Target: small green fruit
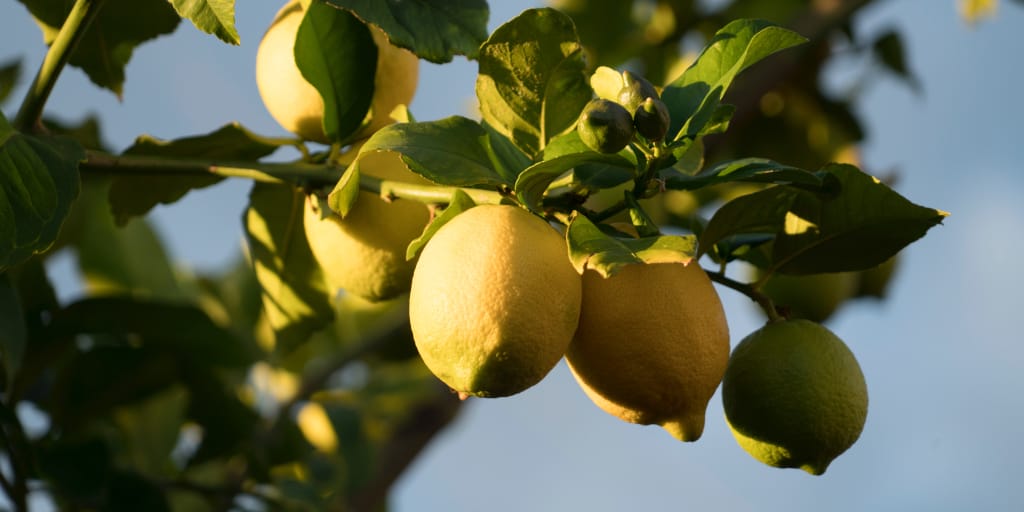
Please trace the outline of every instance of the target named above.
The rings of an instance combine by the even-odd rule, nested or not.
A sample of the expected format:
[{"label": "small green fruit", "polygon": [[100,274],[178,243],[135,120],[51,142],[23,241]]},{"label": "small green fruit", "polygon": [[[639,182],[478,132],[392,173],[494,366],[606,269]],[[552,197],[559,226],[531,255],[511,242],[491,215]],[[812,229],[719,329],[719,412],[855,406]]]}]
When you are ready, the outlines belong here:
[{"label": "small green fruit", "polygon": [[791,317],[808,319],[817,322],[822,322],[829,318],[843,302],[853,296],[858,284],[857,274],[847,272],[845,273],[830,273],[807,275],[792,275],[774,274],[767,279],[762,288],[763,292],[778,306],[788,309]]},{"label": "small green fruit", "polygon": [[581,139],[589,148],[602,153],[617,153],[627,146],[632,139],[635,131],[631,114],[624,107],[612,101],[601,99],[596,99],[589,102],[583,110],[577,124],[578,132]]},{"label": "small green fruit", "polygon": [[666,135],[670,125],[670,116],[667,105],[658,98],[649,97],[637,108],[634,114],[634,124],[638,133],[650,141],[655,142],[663,140]]},{"label": "small green fruit", "polygon": [[618,95],[618,103],[627,109],[628,112],[635,112],[647,98],[661,99],[654,85],[644,78],[625,70],[622,74],[623,78],[623,86]]}]

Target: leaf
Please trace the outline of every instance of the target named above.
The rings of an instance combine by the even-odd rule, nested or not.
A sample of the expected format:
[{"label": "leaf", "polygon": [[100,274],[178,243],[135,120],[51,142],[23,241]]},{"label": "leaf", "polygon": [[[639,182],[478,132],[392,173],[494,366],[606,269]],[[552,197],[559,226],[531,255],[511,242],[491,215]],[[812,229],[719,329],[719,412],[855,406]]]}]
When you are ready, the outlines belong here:
[{"label": "leaf", "polygon": [[137,473],[121,470],[117,470],[112,472],[106,492],[106,498],[102,512],[132,512],[142,510],[150,512],[171,512],[171,508],[164,491],[161,486]]},{"label": "leaf", "polygon": [[500,133],[487,123],[482,124],[488,136],[485,140],[485,148],[488,153],[497,173],[509,183],[513,183],[520,173],[532,163],[531,159],[520,150],[515,145],[510,139]]},{"label": "leaf", "polygon": [[378,151],[394,151],[402,154],[402,159],[411,170],[437,184],[460,187],[512,185],[496,169],[489,150],[488,133],[478,122],[461,116],[452,116],[438,121],[392,124],[375,133],[362,147],[361,152]]},{"label": "leaf", "polygon": [[358,130],[369,111],[374,93],[374,77],[376,73],[378,49],[367,26],[349,12],[320,2],[312,2],[305,11],[296,36],[294,50],[295,62],[303,77],[316,88],[324,102],[323,129],[328,139],[333,142],[343,141]]},{"label": "leaf", "polygon": [[812,190],[822,190],[825,186],[825,181],[822,176],[805,170],[777,163],[770,160],[759,158],[745,158],[722,163],[693,176],[682,174],[675,174],[668,177],[665,182],[666,188],[678,190],[691,190],[722,183],[739,181],[743,182],[764,183],[789,184]]},{"label": "leaf", "polygon": [[517,178],[514,189],[520,201],[529,208],[536,210],[540,206],[544,193],[552,182],[570,169],[583,164],[604,164],[631,170],[638,166],[635,153],[628,147],[618,153],[610,154],[599,153],[592,150],[581,141],[576,131],[572,131],[556,138],[551,143],[544,151],[543,160],[525,169]]},{"label": "leaf", "polygon": [[875,40],[873,46],[873,51],[881,63],[889,70],[905,81],[914,92],[921,93],[922,89],[921,83],[917,77],[907,65],[904,48],[901,36],[895,31],[888,31]]},{"label": "leaf", "polygon": [[0,105],[6,100],[17,84],[21,74],[21,60],[14,60],[6,63],[0,64]]},{"label": "leaf", "polygon": [[193,22],[196,28],[208,34],[212,34],[227,43],[237,45],[241,43],[240,38],[235,26],[235,0],[170,0],[171,4],[180,17],[188,19]]},{"label": "leaf", "polygon": [[664,89],[661,96],[669,109],[671,117],[670,134],[676,134],[674,140],[686,137],[694,137],[702,133],[711,122],[723,113],[719,109],[721,99],[737,75],[751,65],[777,52],[805,42],[805,37],[762,20],[735,20],[718,31],[693,65]]},{"label": "leaf", "polygon": [[14,131],[0,113],[0,271],[23,261],[33,254],[43,252],[54,243],[79,189],[78,164],[85,156],[81,148],[70,139],[59,137],[38,137],[24,135]]},{"label": "leaf", "polygon": [[479,58],[479,72],[476,89],[484,122],[513,141],[527,155],[532,157],[540,153],[551,139],[573,127],[582,109],[592,96],[581,48],[571,19],[555,10],[546,8],[528,10],[498,28],[481,47]]},{"label": "leaf", "polygon": [[[713,245],[731,236],[757,234],[770,234],[774,236],[769,260],[765,263],[770,270],[788,274],[806,274],[865,270],[878,265],[896,254],[905,246],[923,236],[928,229],[940,223],[947,213],[915,205],[876,179],[849,165],[831,164],[822,170],[838,182],[840,193],[835,195],[816,193],[790,186],[778,186],[734,199],[717,211],[700,238],[700,253],[708,252]],[[765,241],[757,237],[746,240]]]},{"label": "leaf", "polygon": [[[146,41],[174,31],[181,20],[167,0],[106,0],[96,17],[88,27],[71,56],[69,63],[83,70],[92,82],[115,93],[119,98],[122,94],[125,78],[124,69],[131,57],[135,47]],[[74,3],[62,0],[18,0],[26,6],[38,23],[43,33],[44,40],[48,45],[52,43]]]},{"label": "leaf", "polygon": [[419,0],[415,2],[400,0],[326,0],[330,4],[352,11],[355,15],[366,22],[380,27],[388,36],[391,43],[410,50],[420,57],[438,64],[450,62],[455,55],[464,55],[470,58],[475,58],[480,45],[487,37],[488,6],[486,0]]},{"label": "leaf", "polygon": [[442,226],[461,213],[477,205],[466,193],[459,189],[456,189],[447,207],[427,225],[422,235],[410,243],[407,249],[406,256],[406,260],[413,260]]},{"label": "leaf", "polygon": [[603,277],[609,277],[615,274],[625,266],[630,264],[679,262],[686,264],[695,259],[696,241],[695,236],[679,236],[671,235],[631,239],[620,239],[608,235],[583,215],[576,215],[569,224],[566,234],[570,258],[576,270],[581,274],[588,268],[597,272]]},{"label": "leaf", "polygon": [[[220,160],[257,160],[273,153],[279,148],[279,144],[255,134],[234,121],[206,135],[187,137],[168,141],[145,135],[138,137],[133,145],[124,151],[124,155],[176,158]],[[220,182],[223,178],[215,175],[197,176],[150,174],[145,175],[124,175],[114,177],[109,194],[110,205],[117,225],[122,226],[132,217],[144,215],[159,204],[172,204],[180,199],[191,190],[207,187]]]},{"label": "leaf", "polygon": [[243,368],[255,361],[251,349],[230,332],[214,323],[203,311],[190,304],[145,300],[121,296],[87,298],[73,303],[56,314],[51,329],[51,336],[70,337],[82,335],[101,335],[126,340],[125,346],[157,350],[202,364],[230,368]]},{"label": "leaf", "polygon": [[25,320],[25,316],[18,293],[7,274],[0,274],[0,325],[5,326],[0,331],[0,357],[6,377],[6,383],[8,388],[18,372],[25,352],[28,335]]},{"label": "leaf", "polygon": [[121,432],[119,445],[130,461],[133,468],[149,475],[163,475],[172,462],[171,455],[181,436],[181,428],[185,419],[185,412],[188,400],[187,390],[182,385],[174,385],[169,388],[133,406],[120,408],[113,412],[112,419]]},{"label": "leaf", "polygon": [[94,500],[99,497],[102,487],[106,484],[113,465],[113,458],[105,441],[97,437],[83,439],[69,436],[71,438],[41,445],[36,455],[40,473],[48,484],[53,486],[56,494],[66,499],[87,500]]},{"label": "leaf", "polygon": [[261,287],[264,309],[280,350],[289,350],[308,339],[311,334],[329,323],[333,317],[329,293],[305,237],[303,224],[304,193],[289,186],[255,183],[250,196],[250,203],[245,216],[245,226],[251,262]]},{"label": "leaf", "polygon": [[790,212],[800,218],[796,220],[788,216],[773,245],[773,264],[779,272],[790,274],[804,274],[866,270],[881,264],[896,254],[904,247],[922,237],[931,228],[941,223],[948,213],[914,204],[877,179],[850,165],[830,164],[822,170],[838,178],[843,192],[836,198],[817,196],[818,204],[807,200],[805,208]]},{"label": "leaf", "polygon": [[[187,365],[182,368],[183,378],[189,392],[189,402],[186,413],[187,418],[193,421],[202,428],[203,436],[202,441],[196,452],[187,462],[191,467],[220,457],[233,456],[251,449],[248,445],[254,430],[259,424],[260,417],[239,399],[234,385],[227,384],[221,376],[205,368]],[[248,459],[252,463],[258,462],[256,457]]]}]

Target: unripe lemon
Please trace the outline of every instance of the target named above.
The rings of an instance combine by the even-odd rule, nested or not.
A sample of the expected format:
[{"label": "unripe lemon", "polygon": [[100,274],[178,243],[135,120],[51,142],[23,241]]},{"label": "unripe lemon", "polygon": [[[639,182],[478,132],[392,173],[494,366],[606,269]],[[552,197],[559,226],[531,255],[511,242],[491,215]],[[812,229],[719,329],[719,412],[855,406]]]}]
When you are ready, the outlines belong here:
[{"label": "unripe lemon", "polygon": [[[263,102],[272,117],[286,130],[304,139],[329,144],[323,129],[324,103],[319,93],[302,75],[294,60],[294,43],[304,12],[298,0],[291,0],[278,12],[258,47],[256,62],[256,81]],[[398,105],[410,103],[417,87],[419,62],[415,54],[390,44],[385,34],[378,27],[370,26],[370,30],[378,49],[377,68],[374,80],[374,94],[371,105],[372,121],[354,137],[364,139],[391,121],[390,114]]]},{"label": "unripe lemon", "polygon": [[[370,301],[379,301],[396,297],[409,289],[415,262],[406,260],[406,249],[410,242],[420,236],[429,219],[429,211],[423,203],[407,200],[387,201],[369,192],[361,191],[354,207],[344,219],[333,212],[322,212],[316,196],[307,196],[304,217],[304,228],[312,253],[322,269],[328,286],[335,292],[339,288]],[[407,169],[396,152],[376,152],[362,156],[359,167],[362,174],[382,179],[421,183],[428,182]],[[347,155],[354,155],[359,151],[357,146]],[[342,163],[350,163],[350,158],[342,158]]]},{"label": "unripe lemon", "polygon": [[856,273],[842,272],[840,273],[826,273],[806,275],[794,275],[774,274],[765,281],[762,290],[777,306],[786,307],[793,318],[801,318],[820,323],[831,317],[843,302],[853,296],[858,286],[858,278]]},{"label": "unripe lemon", "polygon": [[814,475],[823,474],[830,462],[850,447],[858,439],[866,420],[868,401],[866,382],[855,357],[846,345],[825,327],[807,320],[792,320],[770,323],[746,337],[735,347],[723,381],[722,397],[726,418],[739,445],[756,459],[770,466],[800,468]]},{"label": "unripe lemon", "polygon": [[555,366],[567,349],[578,321],[581,297],[581,279],[570,263],[564,238],[546,222],[521,208],[507,205],[481,205],[462,213],[443,226],[423,249],[414,274],[410,294],[410,321],[415,343],[426,366],[442,381],[462,396],[500,397],[518,393],[536,384]]},{"label": "unripe lemon", "polygon": [[578,330],[566,356],[570,369],[585,392],[601,409],[629,423],[658,424],[681,441],[694,441],[702,435],[706,407],[721,379],[728,361],[729,347],[728,328],[724,311],[710,279],[696,263],[655,263],[628,265],[612,277],[604,278],[591,269],[583,275],[583,300]]}]

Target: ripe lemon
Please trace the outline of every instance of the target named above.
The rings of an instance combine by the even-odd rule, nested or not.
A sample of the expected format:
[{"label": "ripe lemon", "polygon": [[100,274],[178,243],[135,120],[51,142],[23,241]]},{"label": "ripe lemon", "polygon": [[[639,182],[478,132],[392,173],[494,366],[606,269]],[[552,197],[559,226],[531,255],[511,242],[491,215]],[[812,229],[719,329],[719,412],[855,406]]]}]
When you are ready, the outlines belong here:
[{"label": "ripe lemon", "polygon": [[[256,67],[256,81],[262,99],[271,116],[286,130],[304,139],[324,143],[330,143],[323,131],[324,103],[319,93],[301,74],[294,60],[294,42],[304,12],[298,0],[291,0],[280,9],[264,36],[257,50]],[[371,106],[369,125],[360,130],[355,137],[364,138],[391,122],[390,114],[398,105],[410,103],[417,87],[419,60],[413,53],[390,44],[385,34],[378,27],[370,26],[372,36],[378,48],[377,70],[374,79],[374,94]]]},{"label": "ripe lemon", "polygon": [[522,208],[505,205],[481,205],[460,214],[441,228],[423,249],[414,274],[410,294],[410,323],[417,348],[427,367],[442,381],[462,396],[500,397],[518,393],[538,383],[559,361],[572,339],[579,317],[581,294],[581,280],[569,261],[564,238],[545,222]]},{"label": "ripe lemon", "polygon": [[762,287],[762,291],[777,305],[788,309],[791,317],[807,319],[816,322],[821,322],[831,317],[843,302],[854,295],[859,284],[857,274],[850,272],[804,275],[792,275],[774,274],[767,279]]},{"label": "ripe lemon", "polygon": [[756,459],[771,466],[802,469],[816,476],[824,473],[830,462],[850,447],[858,439],[866,420],[868,401],[866,382],[854,355],[842,341],[825,327],[807,320],[792,320],[770,323],[746,337],[734,350],[724,378],[722,396],[726,418],[739,445]]},{"label": "ripe lemon", "polygon": [[[386,201],[373,193],[361,191],[353,208],[344,219],[330,211],[323,212],[319,201],[312,195],[307,197],[304,215],[304,228],[312,253],[322,269],[328,286],[335,292],[339,288],[370,301],[380,301],[396,297],[409,289],[415,262],[406,260],[406,249],[410,242],[420,236],[429,219],[429,211],[423,203],[407,200]],[[428,182],[407,169],[396,152],[375,152],[363,156],[360,161],[360,172],[381,179],[421,183]],[[360,146],[356,146],[340,160],[344,163],[350,163]]]},{"label": "ripe lemon", "polygon": [[721,379],[728,361],[729,347],[728,328],[723,308],[710,280],[697,263],[655,263],[629,265],[610,278],[603,278],[591,269],[583,275],[583,299],[578,331],[565,357],[573,374],[589,398],[603,410],[629,423],[658,424],[681,441],[694,441],[702,435],[706,407]]}]

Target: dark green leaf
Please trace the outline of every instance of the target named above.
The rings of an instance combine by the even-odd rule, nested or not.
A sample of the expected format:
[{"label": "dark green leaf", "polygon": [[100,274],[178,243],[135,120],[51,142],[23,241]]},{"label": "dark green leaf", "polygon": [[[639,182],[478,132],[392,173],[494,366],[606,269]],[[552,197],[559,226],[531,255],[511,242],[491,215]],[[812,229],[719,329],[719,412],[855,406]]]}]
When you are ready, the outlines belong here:
[{"label": "dark green leaf", "polygon": [[0,325],[4,326],[0,331],[0,357],[1,358],[8,386],[15,376],[20,366],[24,355],[27,338],[27,332],[24,313],[18,293],[7,274],[0,274]]},{"label": "dark green leaf", "polygon": [[889,70],[901,78],[916,92],[921,92],[922,89],[921,84],[917,77],[909,68],[906,61],[904,48],[901,36],[896,31],[889,31],[876,39],[873,46],[874,53],[882,64]]},{"label": "dark green leaf", "polygon": [[[106,0],[95,19],[90,25],[71,56],[69,63],[82,69],[92,82],[121,96],[125,79],[124,70],[136,46],[146,41],[174,31],[181,19],[167,0]],[[52,43],[74,3],[63,0],[18,0],[25,5],[36,19],[43,33],[44,41],[48,44]]]},{"label": "dark green leaf", "polygon": [[773,266],[781,273],[802,274],[864,270],[877,266],[895,255],[904,247],[922,237],[931,228],[941,223],[948,213],[914,204],[875,178],[850,165],[830,164],[822,170],[838,178],[843,192],[837,197],[814,196],[818,201],[802,201],[796,204],[802,207],[789,211],[773,245]]},{"label": "dark green leaf", "polygon": [[672,235],[630,239],[619,238],[610,236],[584,216],[578,215],[571,222],[566,233],[571,261],[577,271],[582,274],[586,269],[592,269],[604,277],[612,276],[625,266],[631,264],[676,262],[687,263],[694,259],[696,248],[696,239],[692,236],[676,236]]},{"label": "dark green leaf", "polygon": [[4,102],[17,84],[21,73],[21,64],[20,60],[16,60],[0,64],[0,105]]},{"label": "dark green leaf", "polygon": [[801,169],[780,164],[767,159],[755,158],[745,158],[723,163],[707,169],[694,176],[680,174],[669,176],[665,181],[666,188],[678,190],[692,190],[711,185],[737,181],[759,183],[766,183],[789,184],[813,190],[821,190],[825,185],[823,178],[817,174]]},{"label": "dark green leaf", "polygon": [[104,504],[98,511],[103,512],[135,512],[144,510],[148,512],[170,512],[171,509],[163,490],[160,486],[139,474],[125,471],[115,471],[111,475]]},{"label": "dark green leaf", "polygon": [[456,189],[448,205],[441,214],[436,216],[426,228],[421,236],[411,242],[408,246],[406,256],[407,260],[411,260],[415,258],[423,248],[442,226],[462,212],[476,206],[475,202],[464,192],[460,189]]},{"label": "dark green leaf", "polygon": [[485,122],[510,139],[527,155],[532,157],[540,153],[551,139],[573,127],[582,109],[591,98],[592,92],[588,82],[582,50],[570,18],[552,9],[531,9],[499,27],[481,47],[479,59],[479,74],[476,87],[482,115]]},{"label": "dark green leaf", "polygon": [[214,35],[226,43],[237,45],[241,42],[235,26],[235,0],[170,0],[172,5],[180,17],[188,19],[200,30],[206,33]]},{"label": "dark green leaf", "polygon": [[38,450],[37,461],[41,474],[55,489],[58,497],[92,501],[97,499],[108,482],[113,463],[109,448],[103,440],[97,438],[65,440],[44,445]]},{"label": "dark green leaf", "polygon": [[719,110],[720,100],[735,78],[742,70],[774,53],[805,42],[806,38],[762,20],[737,20],[730,23],[717,32],[695,63],[663,90],[662,99],[667,105],[671,114],[670,138],[694,137],[704,132],[708,125],[720,124],[723,111]]},{"label": "dark green leaf", "polygon": [[[168,141],[145,135],[138,137],[133,145],[124,151],[124,155],[195,159],[222,160],[256,160],[271,154],[278,148],[278,144],[253,133],[237,123],[230,123],[206,135],[188,137]],[[143,215],[159,204],[170,204],[176,202],[191,190],[207,187],[224,179],[215,175],[197,176],[148,174],[144,175],[120,175],[114,179],[110,189],[110,205],[118,225],[124,225],[130,218]]]},{"label": "dark green leaf", "polygon": [[792,205],[803,191],[785,186],[776,186],[757,192],[741,196],[730,201],[717,210],[700,236],[699,247],[699,256],[710,252],[718,242],[730,236],[742,234],[773,234],[777,233]]},{"label": "dark green leaf", "polygon": [[478,185],[496,186],[512,184],[497,171],[489,150],[488,133],[479,123],[461,116],[452,116],[438,121],[392,124],[375,133],[362,147],[361,152],[376,151],[395,151],[402,154],[402,159],[411,170],[437,184],[462,187]]},{"label": "dark green leaf", "polygon": [[[219,457],[236,455],[247,445],[254,430],[259,424],[259,416],[239,399],[234,388],[217,375],[205,368],[194,365],[187,365],[182,368],[183,378],[189,391],[189,402],[186,415],[203,429],[203,439],[196,453],[188,462],[189,465],[196,465]],[[253,457],[248,460],[255,464],[259,458]]]},{"label": "dark green leaf", "polygon": [[378,49],[367,26],[346,10],[337,9],[320,2],[312,2],[305,12],[296,36],[294,51],[296,65],[306,80],[318,90],[324,102],[323,129],[328,139],[333,142],[342,141],[358,130],[369,111],[374,93],[374,77],[376,73]]},{"label": "dark green leaf", "polygon": [[228,331],[214,323],[203,311],[192,305],[168,303],[113,296],[83,299],[70,305],[55,316],[52,326],[55,335],[72,337],[83,334],[113,336],[117,338],[130,340],[132,346],[151,348],[206,364],[225,367],[244,367],[254,360],[249,348]]},{"label": "dark green leaf", "polygon": [[510,183],[514,182],[520,173],[529,166],[532,162],[510,139],[497,131],[487,123],[482,124],[488,135],[485,141],[485,147],[498,174]]},{"label": "dark green leaf", "polygon": [[516,181],[514,190],[522,203],[532,209],[538,208],[545,192],[550,184],[570,169],[583,164],[603,164],[623,168],[629,172],[638,166],[635,153],[628,147],[617,153],[609,154],[594,152],[580,140],[577,132],[573,131],[554,139],[544,150],[543,160],[527,168],[521,173]]},{"label": "dark green leaf", "polygon": [[76,141],[83,148],[103,151],[107,151],[108,145],[103,140],[99,121],[95,114],[90,114],[81,121],[76,124],[68,124],[58,120],[44,117],[43,122],[45,126],[50,133],[56,135],[62,135],[70,138]]},{"label": "dark green leaf", "polygon": [[0,271],[50,247],[55,240],[79,188],[78,164],[84,157],[84,153],[78,145],[69,139],[57,137],[38,137],[22,135],[11,128],[4,117],[0,113]]},{"label": "dark green leaf", "polygon": [[265,314],[274,332],[280,350],[289,350],[308,339],[311,334],[329,323],[333,314],[329,293],[310,249],[302,226],[305,194],[289,186],[256,183],[250,196],[250,204],[245,216],[245,225],[251,261],[261,286]]},{"label": "dark green leaf", "polygon": [[411,50],[418,56],[438,64],[450,62],[455,54],[475,58],[478,48],[487,36],[488,6],[486,0],[420,0],[413,2],[398,0],[326,0],[330,4],[353,11],[360,19],[379,27],[387,34],[392,44]]},{"label": "dark green leaf", "polygon": [[130,459],[133,468],[145,474],[154,475],[164,474],[172,463],[172,452],[180,440],[188,398],[187,390],[182,385],[175,385],[134,406],[119,408],[113,412],[112,419],[120,431],[119,450]]}]

